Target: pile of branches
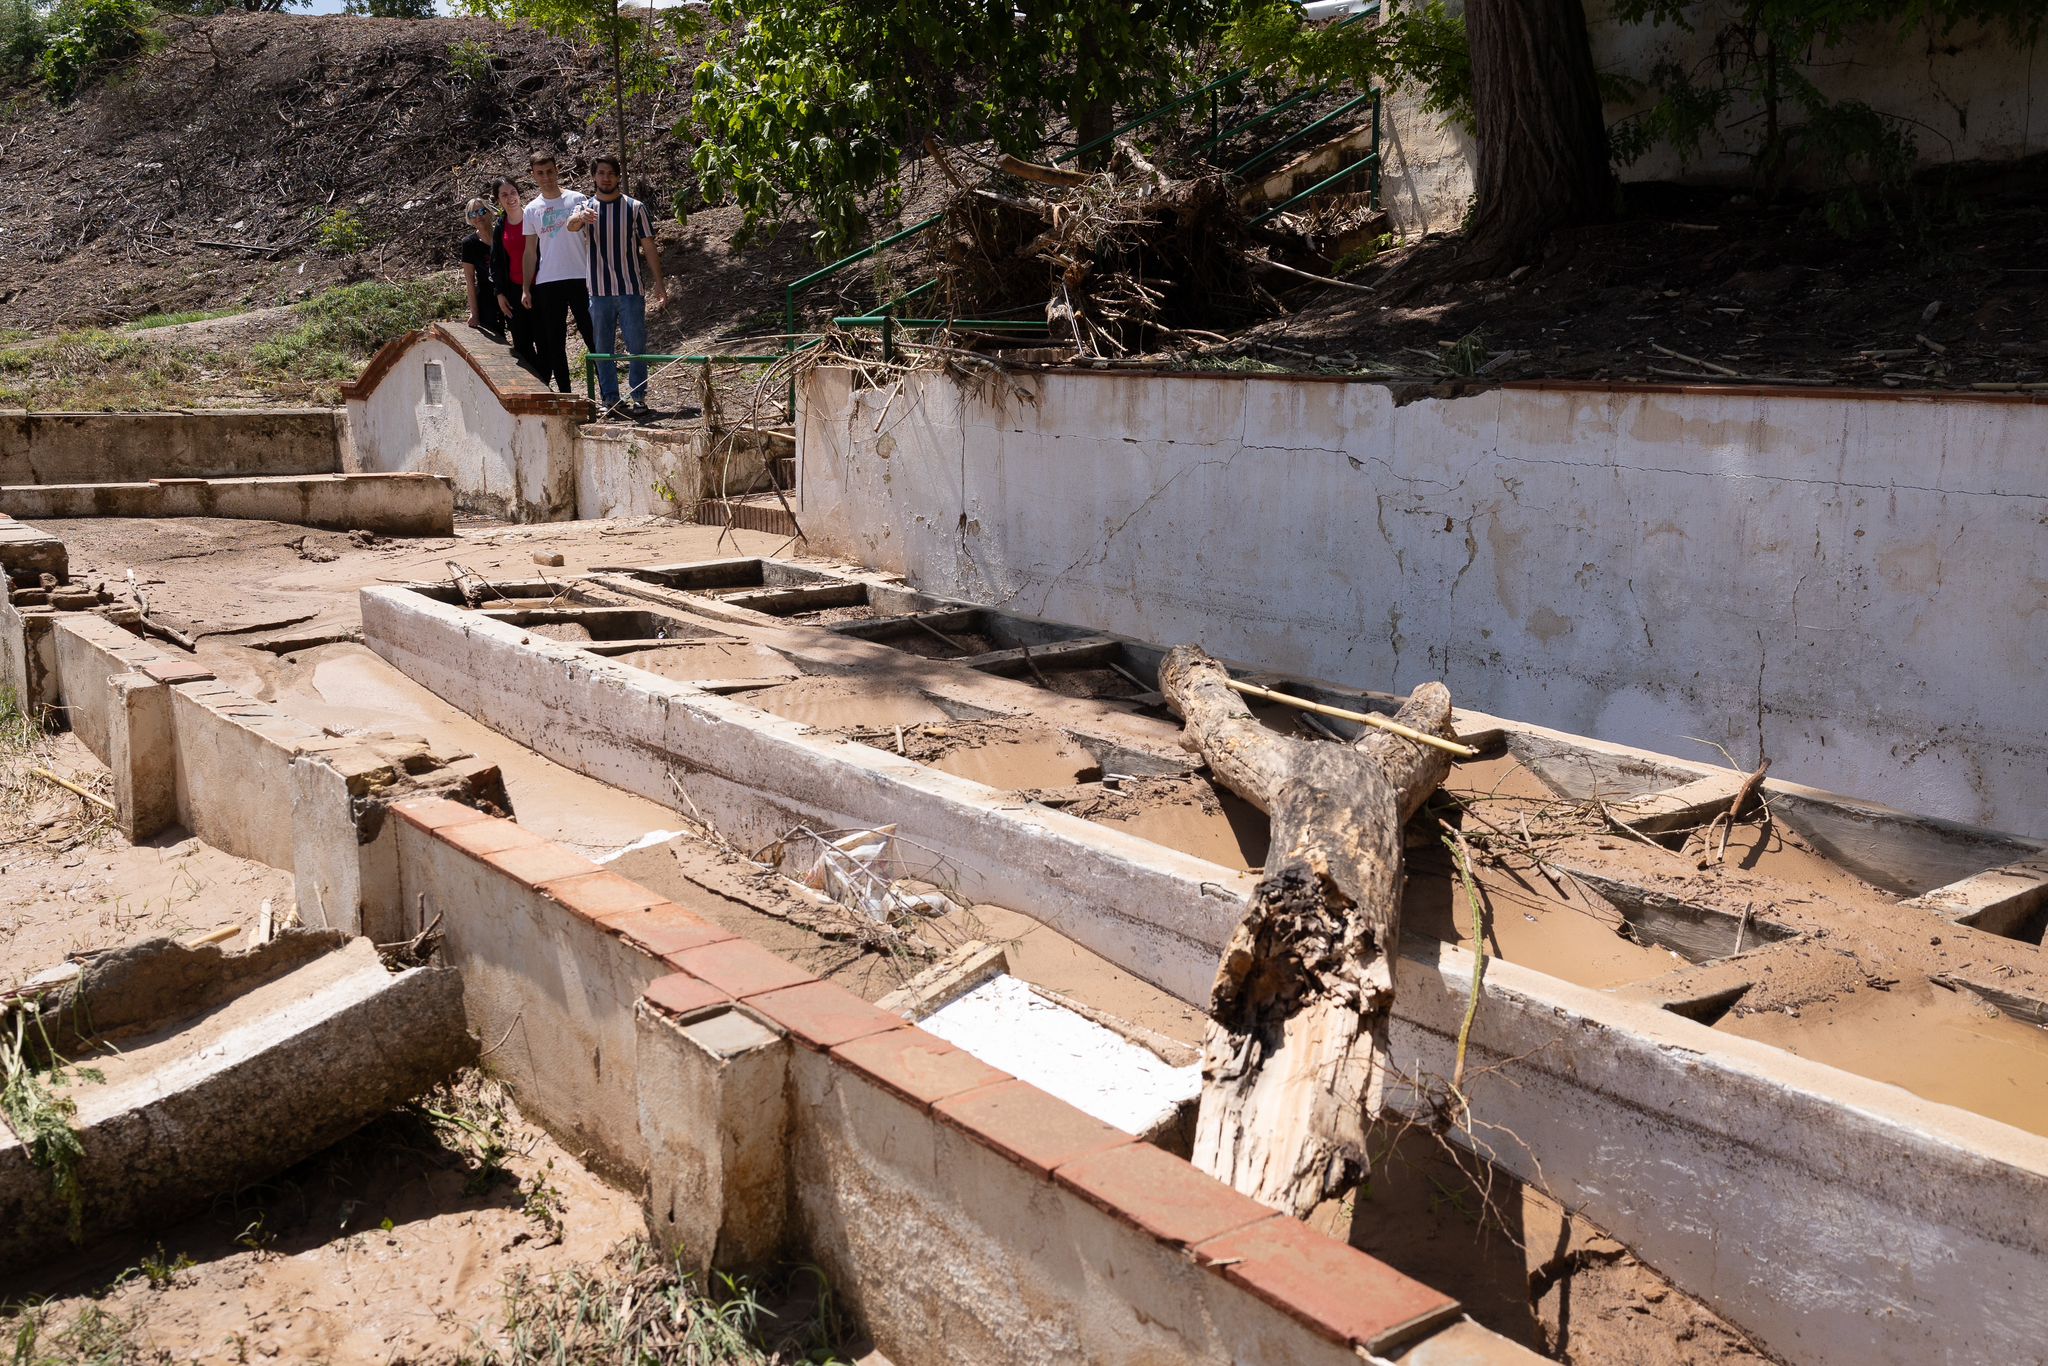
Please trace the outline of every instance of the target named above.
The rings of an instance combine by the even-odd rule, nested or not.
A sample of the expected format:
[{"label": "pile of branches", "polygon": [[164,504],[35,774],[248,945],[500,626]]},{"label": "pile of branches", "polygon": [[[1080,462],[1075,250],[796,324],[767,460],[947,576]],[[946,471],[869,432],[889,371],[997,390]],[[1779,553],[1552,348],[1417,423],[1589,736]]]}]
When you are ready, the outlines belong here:
[{"label": "pile of branches", "polygon": [[1251,232],[1231,181],[1218,173],[1177,180],[1164,174],[1128,144],[1120,142],[1107,166],[1099,172],[1072,171],[1004,157],[980,166],[981,183],[970,184],[957,167],[962,155],[934,146],[929,150],[958,191],[948,204],[937,273],[945,306],[953,317],[1023,317],[1041,311],[1053,336],[1086,357],[1124,357],[1224,341],[1220,334],[1284,310],[1254,276],[1265,262],[1245,247]]}]

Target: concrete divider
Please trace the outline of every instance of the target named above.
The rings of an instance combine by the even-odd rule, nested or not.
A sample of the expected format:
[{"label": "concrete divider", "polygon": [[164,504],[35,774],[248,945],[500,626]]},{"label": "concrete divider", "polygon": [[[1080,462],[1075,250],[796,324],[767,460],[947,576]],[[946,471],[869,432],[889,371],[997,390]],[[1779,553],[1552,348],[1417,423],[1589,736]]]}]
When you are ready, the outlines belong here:
[{"label": "concrete divider", "polygon": [[[1357,1362],[1361,1351],[1383,1356],[1452,1326],[1457,1303],[1361,1253],[1234,1193],[1181,1161],[1106,1125],[662,898],[504,821],[444,799],[416,798],[396,802],[403,895],[440,917],[487,1060],[537,1118],[648,1181],[651,1226],[699,1265],[742,1265],[794,1254],[818,1260],[887,1356],[904,1366],[959,1362]],[[1469,1323],[1456,1329],[1476,1360],[1535,1360]]]},{"label": "concrete divider", "polygon": [[[2048,1304],[2034,1289],[2048,1283],[2048,1139],[1605,992],[1578,987],[1494,958],[1471,1035],[1466,1092],[1482,1155],[1564,1200],[1689,1292],[1788,1361],[1913,1363],[2029,1360],[2048,1339]],[[1394,1067],[1411,1079],[1451,1077],[1473,975],[1472,955],[1452,945],[1410,944],[1395,963]],[[1389,1098],[1419,1114],[1428,1108],[1398,1094]]]},{"label": "concrete divider", "polygon": [[235,479],[158,479],[143,483],[64,484],[0,487],[0,507],[12,516],[43,519],[97,517],[209,517],[279,521],[335,530],[363,530],[394,536],[448,535],[453,531],[454,491],[448,479],[429,473],[335,474]]},{"label": "concrete divider", "polygon": [[143,413],[0,412],[0,485],[125,482],[153,478],[215,478],[320,474],[340,471],[346,416],[341,409],[268,409]]},{"label": "concrete divider", "polygon": [[[2048,1278],[2048,1139],[1648,1007],[1498,962],[1490,966],[1475,1045],[1486,1044],[1487,1079],[1470,1087],[1477,1128],[1460,1139],[1630,1244],[1632,1251],[1771,1348],[1798,1357],[1924,1362],[1960,1342],[2015,1344],[2048,1327],[2032,1298],[2017,1292],[1988,1303],[1969,1288],[1985,1276],[2006,1287]],[[842,828],[898,819],[904,833],[974,868],[983,860],[1007,859],[1008,891],[987,898],[1037,916],[1127,970],[1199,1004],[1240,906],[1244,878],[1092,825],[1066,826],[875,749],[824,737],[730,699],[704,695],[398,588],[364,593],[366,639],[413,677],[499,729],[583,772],[690,808],[743,845],[770,842],[803,812]],[[1394,999],[1393,1062],[1405,1076],[1447,1079],[1472,976],[1472,959],[1454,947],[1431,947],[1432,973],[1404,958]],[[1636,778],[1645,793],[1700,776],[1649,764]],[[1731,1237],[1772,1257],[1771,1276],[1724,1256]],[[1878,1257],[1851,1226],[1908,1230]],[[1434,1103],[1412,1093],[1396,1103],[1419,1118],[1434,1113]],[[1937,1192],[1966,1188],[1972,1199],[1943,1202]],[[1607,769],[1588,747],[1589,778]]]},{"label": "concrete divider", "polygon": [[864,825],[880,810],[952,863],[961,895],[1027,909],[1071,938],[1186,1001],[1206,999],[1219,948],[1240,914],[1248,877],[1124,832],[1044,807],[1020,803],[993,789],[875,748],[815,734],[806,725],[570,647],[402,588],[372,588],[361,592],[365,642],[412,678],[510,738],[574,769],[662,803],[675,803],[678,785],[727,838],[747,848],[766,846],[800,823],[827,830]]}]

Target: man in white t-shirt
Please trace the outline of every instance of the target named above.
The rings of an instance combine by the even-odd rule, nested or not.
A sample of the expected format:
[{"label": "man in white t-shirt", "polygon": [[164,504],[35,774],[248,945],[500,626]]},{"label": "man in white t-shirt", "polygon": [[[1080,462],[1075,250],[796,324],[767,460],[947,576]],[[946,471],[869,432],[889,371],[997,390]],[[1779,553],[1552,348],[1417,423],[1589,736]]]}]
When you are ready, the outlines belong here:
[{"label": "man in white t-shirt", "polygon": [[583,229],[596,217],[589,196],[561,187],[555,153],[542,149],[531,154],[530,170],[540,192],[524,209],[525,244],[523,301],[532,311],[536,359],[543,382],[553,382],[562,393],[574,392],[566,350],[569,319],[572,315],[587,351],[593,348],[587,289],[588,255]]}]

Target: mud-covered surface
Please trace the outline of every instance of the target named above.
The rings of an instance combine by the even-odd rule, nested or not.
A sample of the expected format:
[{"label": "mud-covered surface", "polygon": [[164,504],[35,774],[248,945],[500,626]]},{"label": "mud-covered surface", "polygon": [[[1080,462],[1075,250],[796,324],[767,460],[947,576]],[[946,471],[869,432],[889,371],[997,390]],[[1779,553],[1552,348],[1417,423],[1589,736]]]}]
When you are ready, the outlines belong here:
[{"label": "mud-covered surface", "polygon": [[[646,1233],[636,1200],[599,1180],[539,1128],[528,1123],[496,1085],[466,1073],[453,1088],[437,1091],[259,1187],[222,1195],[211,1211],[51,1268],[30,1285],[10,1287],[8,1297],[50,1294],[40,1306],[0,1310],[0,1331],[14,1342],[32,1316],[43,1354],[24,1360],[363,1362],[453,1362],[505,1343],[508,1282],[597,1263],[616,1245]],[[83,1321],[114,1353],[58,1355],[67,1331]]]},{"label": "mud-covered surface", "polygon": [[1579,1366],[1721,1366],[1772,1361],[1742,1334],[1631,1255],[1624,1246],[1501,1170],[1459,1151],[1419,1128],[1383,1124],[1372,1136],[1372,1179],[1356,1197],[1319,1207],[1309,1222],[1459,1300],[1466,1312],[1485,1326],[1546,1355]]}]

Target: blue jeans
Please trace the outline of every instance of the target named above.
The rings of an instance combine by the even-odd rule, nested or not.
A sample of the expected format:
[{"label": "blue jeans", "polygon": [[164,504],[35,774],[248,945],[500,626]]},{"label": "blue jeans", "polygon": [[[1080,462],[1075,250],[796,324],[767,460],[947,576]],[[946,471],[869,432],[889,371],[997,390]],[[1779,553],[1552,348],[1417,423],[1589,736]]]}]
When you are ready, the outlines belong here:
[{"label": "blue jeans", "polygon": [[[589,299],[594,349],[600,354],[621,354],[614,349],[616,334],[623,333],[624,353],[638,357],[646,348],[645,301],[641,294],[593,296]],[[607,360],[598,362],[598,381],[602,402],[608,407],[617,404],[620,398],[616,364]],[[647,375],[645,363],[635,358],[627,363],[632,402],[644,403]]]}]

